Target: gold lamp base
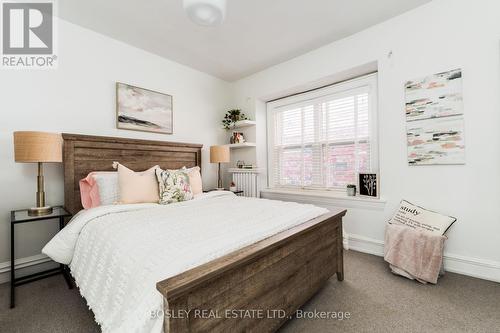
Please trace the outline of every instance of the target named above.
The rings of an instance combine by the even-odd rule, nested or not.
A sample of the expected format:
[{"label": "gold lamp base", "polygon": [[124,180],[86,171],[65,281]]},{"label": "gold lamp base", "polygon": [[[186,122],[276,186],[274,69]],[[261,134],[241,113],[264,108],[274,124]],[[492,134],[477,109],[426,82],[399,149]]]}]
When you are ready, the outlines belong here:
[{"label": "gold lamp base", "polygon": [[52,207],[45,204],[44,180],[43,173],[43,164],[40,162],[38,162],[37,190],[36,195],[36,207],[31,207],[33,208],[28,209],[28,216],[43,216],[51,214],[53,211]]},{"label": "gold lamp base", "polygon": [[53,212],[53,208],[49,206],[44,206],[46,207],[35,207],[28,209],[28,215],[31,216],[43,216],[51,214]]}]

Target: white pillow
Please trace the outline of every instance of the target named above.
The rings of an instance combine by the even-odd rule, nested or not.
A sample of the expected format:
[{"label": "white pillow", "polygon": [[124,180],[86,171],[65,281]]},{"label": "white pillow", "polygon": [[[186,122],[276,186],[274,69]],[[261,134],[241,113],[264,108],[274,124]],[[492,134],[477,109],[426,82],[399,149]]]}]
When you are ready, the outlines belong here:
[{"label": "white pillow", "polygon": [[188,168],[184,167],[180,170],[184,170],[187,173],[189,177],[189,181],[191,189],[193,195],[198,195],[202,193],[203,192],[202,187],[202,179],[199,166],[194,166],[196,167]]},{"label": "white pillow", "polygon": [[97,184],[100,200],[101,205],[111,205],[117,203],[119,200],[118,172],[114,171],[108,172],[94,172],[92,176]]},{"label": "white pillow", "polygon": [[394,215],[388,222],[392,224],[400,224],[405,225],[414,229],[432,233],[438,235],[444,235],[446,232],[456,220],[456,218],[428,210],[412,204],[406,200],[402,200],[398,209]]}]

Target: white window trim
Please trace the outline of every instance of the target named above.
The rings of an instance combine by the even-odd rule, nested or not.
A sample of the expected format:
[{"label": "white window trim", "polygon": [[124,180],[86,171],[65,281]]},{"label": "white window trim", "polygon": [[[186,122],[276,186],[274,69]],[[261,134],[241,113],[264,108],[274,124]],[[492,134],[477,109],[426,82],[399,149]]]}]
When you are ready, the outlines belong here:
[{"label": "white window trim", "polygon": [[261,190],[261,197],[276,200],[299,202],[313,204],[326,207],[334,207],[351,208],[375,210],[384,210],[386,205],[386,198],[374,198],[359,196],[352,197],[347,195],[345,191],[337,191],[298,189],[293,190],[284,188],[268,188]]},{"label": "white window trim", "polygon": [[[379,173],[378,125],[378,72],[370,74],[315,90],[280,99],[267,103],[266,115],[267,115],[266,123],[267,127],[267,150],[268,186],[269,190],[290,189],[294,191],[310,191],[308,190],[295,187],[285,186],[273,186],[274,182],[274,173],[272,172],[274,163],[274,154],[271,153],[273,149],[274,127],[274,120],[273,115],[276,110],[287,105],[309,100],[314,99],[333,94],[340,94],[345,91],[368,86],[370,87],[370,101],[369,105],[370,129],[371,136],[370,139],[370,161],[372,168],[371,172]],[[337,190],[329,190],[321,190],[327,196],[332,192],[340,192]],[[308,99],[303,99],[306,94]]]}]

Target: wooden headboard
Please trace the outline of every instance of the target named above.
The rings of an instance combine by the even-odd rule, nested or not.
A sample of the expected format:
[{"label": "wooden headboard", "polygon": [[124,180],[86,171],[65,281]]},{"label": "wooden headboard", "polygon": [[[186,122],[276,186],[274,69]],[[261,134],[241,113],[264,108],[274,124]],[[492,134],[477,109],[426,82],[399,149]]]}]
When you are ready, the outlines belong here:
[{"label": "wooden headboard", "polygon": [[84,178],[92,171],[113,171],[112,165],[113,161],[117,161],[135,171],[143,171],[157,164],[164,169],[177,169],[184,166],[188,167],[201,166],[201,144],[194,144],[147,140],[68,134],[62,134],[64,142],[63,161],[64,167],[65,207],[71,214],[75,214],[82,209],[79,186],[79,181]]}]

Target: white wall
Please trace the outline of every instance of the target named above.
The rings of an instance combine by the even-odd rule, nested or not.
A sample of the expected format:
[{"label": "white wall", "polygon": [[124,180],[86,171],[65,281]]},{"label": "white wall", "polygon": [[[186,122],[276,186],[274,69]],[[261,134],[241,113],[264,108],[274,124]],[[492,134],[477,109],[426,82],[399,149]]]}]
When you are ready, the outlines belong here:
[{"label": "white wall", "polygon": [[[458,221],[450,230],[446,249],[448,269],[500,281],[500,219],[498,213],[500,202],[500,105],[499,101],[500,89],[499,74],[500,2],[493,0],[470,1],[437,0],[359,33],[258,73],[234,83],[235,97],[240,106],[251,105],[253,109],[244,111],[257,117],[259,128],[265,127],[264,100],[294,91],[299,91],[305,86],[325,83],[325,78],[376,61],[379,69],[379,128],[381,193],[388,202],[379,209],[352,206],[345,220],[345,230],[350,234],[352,245],[359,249],[380,254],[385,222],[391,215],[402,198],[425,207],[458,217]],[[406,80],[456,68],[463,68],[463,92],[465,112],[466,165],[411,167],[407,165],[403,84]],[[265,164],[265,140],[261,139],[257,150],[258,164]],[[328,207],[339,204],[322,202]],[[391,50],[394,54],[390,60],[387,55]],[[248,103],[250,97],[254,103]]]},{"label": "white wall", "polygon": [[[29,207],[35,204],[36,178],[36,166],[29,164],[15,164],[13,155],[12,132],[16,130],[34,130],[128,137],[133,138],[200,143],[205,144],[202,155],[204,187],[214,187],[216,183],[216,168],[209,163],[208,147],[212,144],[220,143],[226,135],[220,128],[220,113],[230,106],[230,87],[226,82],[72,24],[59,20],[59,67],[55,70],[0,71],[0,109],[2,114],[0,125],[0,273],[6,271],[5,262],[9,260],[9,210]],[[174,101],[174,135],[155,134],[115,129],[115,81],[123,82],[173,95]],[[57,221],[44,221],[16,227],[16,258],[30,257],[39,253],[43,246],[57,230]],[[48,203],[54,205],[63,203],[63,182],[62,165],[47,165],[45,169],[46,181],[46,194]]]},{"label": "white wall", "polygon": [[[449,234],[447,249],[449,269],[500,281],[500,219],[497,212],[500,201],[500,124],[499,77],[500,3],[495,0],[464,1],[450,0],[435,0],[429,4],[352,36],[261,72],[232,84],[220,80],[63,21],[59,23],[59,69],[51,71],[0,71],[0,109],[2,113],[0,129],[0,273],[8,271],[4,264],[9,258],[9,225],[8,212],[12,209],[29,207],[35,202],[35,165],[15,164],[13,160],[12,134],[13,130],[38,130],[202,143],[208,148],[212,144],[225,142],[228,134],[219,129],[221,117],[228,108],[239,106],[259,122],[256,131],[257,150],[244,153],[261,167],[266,166],[265,100],[299,90],[307,86],[324,84],[334,76],[377,61],[379,72],[379,133],[382,194],[387,204],[371,205],[321,201],[323,206],[348,206],[345,228],[350,236],[350,246],[380,254],[385,221],[393,212],[401,198],[460,218]],[[461,166],[408,167],[406,160],[406,151],[403,83],[409,79],[459,67],[463,67],[467,165]],[[115,129],[115,107],[114,84],[117,80],[174,95],[174,135],[160,135]],[[41,258],[35,256],[57,229],[55,221],[18,226],[17,257]],[[49,204],[61,204],[63,200],[62,165],[48,165],[46,169],[46,191]],[[215,168],[208,163],[208,154],[205,148],[203,154],[205,187],[215,186]],[[386,57],[392,49],[394,55],[392,60]]]}]

